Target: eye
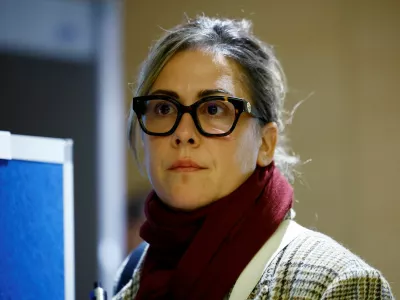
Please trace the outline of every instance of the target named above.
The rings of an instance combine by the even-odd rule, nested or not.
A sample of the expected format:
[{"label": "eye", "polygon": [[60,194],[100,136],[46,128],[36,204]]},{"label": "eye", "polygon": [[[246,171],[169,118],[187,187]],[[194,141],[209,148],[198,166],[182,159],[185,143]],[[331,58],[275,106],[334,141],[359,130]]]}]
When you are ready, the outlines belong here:
[{"label": "eye", "polygon": [[225,110],[222,104],[217,101],[213,101],[211,102],[207,102],[205,105],[205,112],[208,114],[213,116],[216,115],[223,113]]},{"label": "eye", "polygon": [[200,109],[201,113],[210,117],[222,117],[228,115],[232,113],[232,108],[228,106],[232,105],[228,102],[217,100],[215,101],[210,101],[206,102],[202,105]]},{"label": "eye", "polygon": [[165,101],[161,101],[157,101],[156,99],[157,103],[152,103],[154,104],[153,108],[153,112],[157,115],[163,116],[175,113],[176,111],[175,107],[172,103]]},{"label": "eye", "polygon": [[210,103],[207,108],[207,110],[208,114],[213,115],[219,114],[217,113],[221,111],[221,108],[214,103]]}]

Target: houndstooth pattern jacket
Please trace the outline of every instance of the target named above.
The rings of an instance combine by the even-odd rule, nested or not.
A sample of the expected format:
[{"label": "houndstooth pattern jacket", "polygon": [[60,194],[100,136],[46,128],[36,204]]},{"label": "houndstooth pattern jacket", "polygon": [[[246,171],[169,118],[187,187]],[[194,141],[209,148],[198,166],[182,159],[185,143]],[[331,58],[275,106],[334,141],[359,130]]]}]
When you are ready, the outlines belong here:
[{"label": "houndstooth pattern jacket", "polygon": [[[323,234],[304,228],[302,233],[290,243],[276,256],[265,270],[260,280],[247,299],[251,300],[282,299],[384,299],[394,299],[389,285],[380,272],[370,266],[358,257],[329,237]],[[112,300],[134,300],[139,288],[140,275],[146,250],[143,255],[130,281],[118,294],[114,296]],[[229,298],[228,294],[225,299]]]}]

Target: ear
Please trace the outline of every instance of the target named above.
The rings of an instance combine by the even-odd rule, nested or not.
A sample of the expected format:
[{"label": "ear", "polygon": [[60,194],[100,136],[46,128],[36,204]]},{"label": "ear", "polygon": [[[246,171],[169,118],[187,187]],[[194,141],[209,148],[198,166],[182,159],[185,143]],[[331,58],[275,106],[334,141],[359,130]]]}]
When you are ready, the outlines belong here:
[{"label": "ear", "polygon": [[278,137],[278,128],[276,122],[270,122],[263,127],[260,132],[261,138],[261,143],[258,154],[257,161],[257,165],[263,167],[268,166],[273,160]]}]

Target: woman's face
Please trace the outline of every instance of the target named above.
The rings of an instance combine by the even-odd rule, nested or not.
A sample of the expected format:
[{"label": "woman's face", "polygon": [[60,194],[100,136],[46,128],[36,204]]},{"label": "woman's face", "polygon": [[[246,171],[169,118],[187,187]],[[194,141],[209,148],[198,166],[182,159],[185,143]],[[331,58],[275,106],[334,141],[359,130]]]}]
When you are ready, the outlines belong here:
[{"label": "woman's face", "polygon": [[[168,205],[177,209],[192,210],[206,205],[231,193],[247,179],[255,169],[257,162],[270,163],[265,161],[264,149],[265,139],[260,134],[256,134],[256,120],[245,113],[242,114],[234,131],[226,137],[205,137],[198,132],[191,116],[186,113],[182,118],[174,134],[166,137],[143,135],[143,139],[145,154],[145,165],[152,185],[160,199]],[[229,95],[245,99],[251,102],[249,95],[240,78],[240,69],[236,63],[222,56],[217,56],[198,50],[188,50],[176,54],[164,67],[151,89],[149,94],[176,94],[180,102],[185,105],[190,105],[199,100],[199,94],[206,91],[219,90],[226,92],[210,93],[216,95]],[[187,162],[193,162],[202,168],[184,167]],[[176,163],[182,167],[173,168]]]}]

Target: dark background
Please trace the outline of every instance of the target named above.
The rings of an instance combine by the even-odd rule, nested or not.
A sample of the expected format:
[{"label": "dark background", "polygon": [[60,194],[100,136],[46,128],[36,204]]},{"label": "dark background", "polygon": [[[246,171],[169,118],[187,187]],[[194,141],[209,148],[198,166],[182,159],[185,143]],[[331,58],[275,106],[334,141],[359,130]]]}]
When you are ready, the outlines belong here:
[{"label": "dark background", "polygon": [[97,269],[97,241],[96,166],[96,70],[95,62],[70,62],[33,56],[25,56],[18,54],[0,53],[0,80],[1,84],[0,93],[0,129],[15,134],[74,139],[74,209],[75,231],[75,282],[77,299],[87,299],[92,286],[92,281],[98,278]]}]

